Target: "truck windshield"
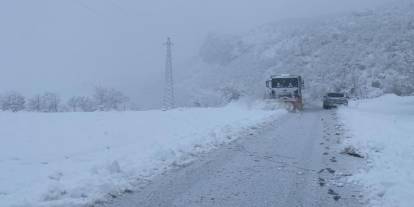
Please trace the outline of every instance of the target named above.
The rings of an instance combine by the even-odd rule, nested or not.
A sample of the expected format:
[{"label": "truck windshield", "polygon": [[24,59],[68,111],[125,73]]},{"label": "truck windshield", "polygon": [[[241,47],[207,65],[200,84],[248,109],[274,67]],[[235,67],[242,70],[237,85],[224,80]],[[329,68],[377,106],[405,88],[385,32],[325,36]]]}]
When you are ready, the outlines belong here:
[{"label": "truck windshield", "polygon": [[297,78],[276,78],[272,79],[272,88],[292,88],[297,87],[299,86],[299,82]]},{"label": "truck windshield", "polygon": [[344,97],[344,94],[342,93],[328,93],[327,96],[330,97],[339,98]]}]

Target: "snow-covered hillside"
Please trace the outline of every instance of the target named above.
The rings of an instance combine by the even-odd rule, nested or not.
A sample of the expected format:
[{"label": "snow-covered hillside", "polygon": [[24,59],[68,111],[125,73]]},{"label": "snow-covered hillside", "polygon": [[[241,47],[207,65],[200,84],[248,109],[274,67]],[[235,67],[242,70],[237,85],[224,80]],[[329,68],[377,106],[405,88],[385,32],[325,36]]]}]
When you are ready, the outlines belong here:
[{"label": "snow-covered hillside", "polygon": [[346,144],[356,146],[368,159],[369,165],[367,169],[363,170],[352,178],[366,187],[366,191],[369,196],[370,202],[374,206],[397,207],[408,207],[413,206],[414,200],[414,97],[398,97],[394,95],[387,95],[379,98],[368,100],[363,100],[350,103],[349,108],[343,108],[339,110],[339,114],[346,127],[349,129],[349,134],[352,138],[348,139]]},{"label": "snow-covered hillside", "polygon": [[160,111],[89,113],[64,113],[50,114],[22,112],[18,113],[0,112],[0,137],[2,141],[0,148],[0,206],[68,206],[90,202],[102,199],[110,193],[114,196],[119,193],[134,189],[134,184],[159,173],[172,166],[183,165],[194,159],[197,153],[207,151],[220,145],[260,129],[260,125],[284,113],[283,111],[265,111],[255,105],[234,104],[221,108],[208,108],[178,109],[166,112]]},{"label": "snow-covered hillside", "polygon": [[[414,93],[414,27],[414,3],[402,1],[388,6],[373,10],[357,12],[350,14],[323,17],[305,20],[289,20],[266,25],[241,35],[224,35],[210,34],[200,50],[199,60],[193,60],[190,66],[192,76],[189,81],[183,82],[182,86],[195,85],[200,85],[200,90],[191,89],[188,93],[194,97],[192,102],[205,102],[210,105],[205,98],[212,91],[227,91],[232,89],[240,93],[260,97],[264,94],[264,80],[272,74],[288,73],[303,75],[306,81],[307,93],[313,97],[318,96],[329,90],[341,90],[349,92],[351,96],[364,97],[372,97],[387,93],[393,93],[407,95]],[[216,101],[222,100],[217,96]]]}]

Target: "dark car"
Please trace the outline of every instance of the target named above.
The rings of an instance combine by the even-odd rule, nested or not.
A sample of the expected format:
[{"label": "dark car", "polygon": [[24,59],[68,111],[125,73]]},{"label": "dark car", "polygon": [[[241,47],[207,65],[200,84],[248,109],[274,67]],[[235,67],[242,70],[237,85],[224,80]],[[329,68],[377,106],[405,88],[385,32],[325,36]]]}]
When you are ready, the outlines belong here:
[{"label": "dark car", "polygon": [[348,105],[348,97],[343,93],[327,93],[323,98],[323,108],[325,109],[329,109],[335,107],[336,107],[339,105]]}]

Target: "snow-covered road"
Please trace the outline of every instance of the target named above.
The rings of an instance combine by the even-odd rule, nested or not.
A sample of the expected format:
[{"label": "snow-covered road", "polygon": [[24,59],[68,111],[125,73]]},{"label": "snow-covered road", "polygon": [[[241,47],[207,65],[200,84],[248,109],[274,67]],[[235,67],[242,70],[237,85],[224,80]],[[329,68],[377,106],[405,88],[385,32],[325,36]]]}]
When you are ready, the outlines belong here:
[{"label": "snow-covered road", "polygon": [[258,133],[237,140],[214,151],[201,155],[198,160],[188,166],[180,166],[150,181],[142,186],[141,190],[118,197],[111,202],[103,205],[112,207],[149,206],[223,206],[227,207],[236,206],[279,206],[283,207],[300,206],[360,206],[361,196],[357,186],[346,182],[348,176],[362,161],[355,158],[340,154],[340,143],[343,138],[342,126],[338,124],[335,111],[324,111],[317,109],[309,109],[302,113],[288,114],[263,129]]}]

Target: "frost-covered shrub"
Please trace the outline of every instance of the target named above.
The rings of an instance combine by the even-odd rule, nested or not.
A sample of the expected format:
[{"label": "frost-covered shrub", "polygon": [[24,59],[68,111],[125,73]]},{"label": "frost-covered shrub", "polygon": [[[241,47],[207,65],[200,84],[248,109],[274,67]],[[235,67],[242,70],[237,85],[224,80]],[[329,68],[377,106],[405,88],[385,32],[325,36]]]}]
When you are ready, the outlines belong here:
[{"label": "frost-covered shrub", "polygon": [[205,107],[222,106],[231,102],[239,100],[241,98],[246,95],[244,91],[237,87],[230,85],[227,85],[213,89],[212,90],[208,89],[193,91],[191,101],[191,105],[197,107]]},{"label": "frost-covered shrub", "polygon": [[230,103],[230,102],[239,100],[243,95],[245,93],[236,87],[226,86],[223,87],[218,89],[217,90],[219,94],[220,94],[222,98],[222,102],[226,103]]}]

